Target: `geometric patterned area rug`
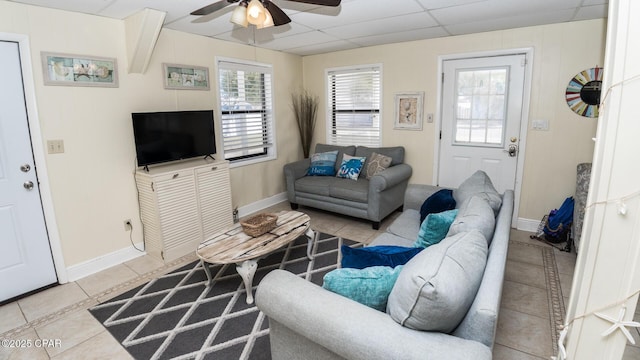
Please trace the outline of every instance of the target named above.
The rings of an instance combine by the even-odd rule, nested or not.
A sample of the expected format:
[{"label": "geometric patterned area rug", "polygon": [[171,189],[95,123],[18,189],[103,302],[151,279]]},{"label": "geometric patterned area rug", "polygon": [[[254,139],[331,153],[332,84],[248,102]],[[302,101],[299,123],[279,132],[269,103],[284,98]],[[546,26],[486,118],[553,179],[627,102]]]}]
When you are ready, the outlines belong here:
[{"label": "geometric patterned area rug", "polygon": [[[235,265],[209,265],[213,278],[212,286],[208,286],[207,277],[199,261],[195,261],[94,307],[88,310],[123,346],[136,359],[271,359],[268,320],[254,304],[246,305],[246,292],[242,280],[235,270]],[[324,275],[337,267],[341,244],[360,248],[360,243],[321,234],[312,251],[313,261],[306,257],[307,238],[303,236],[281,249],[258,261],[258,267],[254,279],[254,290],[264,276],[273,269],[284,269],[320,286]]]}]

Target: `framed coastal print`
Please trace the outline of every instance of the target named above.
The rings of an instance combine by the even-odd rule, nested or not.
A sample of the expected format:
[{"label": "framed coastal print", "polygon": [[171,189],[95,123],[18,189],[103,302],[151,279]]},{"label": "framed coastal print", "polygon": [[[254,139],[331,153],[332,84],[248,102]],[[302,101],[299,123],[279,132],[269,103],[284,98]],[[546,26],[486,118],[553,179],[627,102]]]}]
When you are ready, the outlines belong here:
[{"label": "framed coastal print", "polygon": [[423,110],[424,92],[409,92],[407,93],[399,93],[395,95],[395,120],[394,127],[395,129],[416,130],[422,130],[423,126]]},{"label": "framed coastal print", "polygon": [[113,58],[108,58],[89,56],[42,52],[41,55],[43,67],[44,85],[102,87],[118,87],[117,59]]},{"label": "framed coastal print", "polygon": [[210,90],[209,79],[209,73],[208,68],[204,67],[163,63],[164,89],[191,90]]}]

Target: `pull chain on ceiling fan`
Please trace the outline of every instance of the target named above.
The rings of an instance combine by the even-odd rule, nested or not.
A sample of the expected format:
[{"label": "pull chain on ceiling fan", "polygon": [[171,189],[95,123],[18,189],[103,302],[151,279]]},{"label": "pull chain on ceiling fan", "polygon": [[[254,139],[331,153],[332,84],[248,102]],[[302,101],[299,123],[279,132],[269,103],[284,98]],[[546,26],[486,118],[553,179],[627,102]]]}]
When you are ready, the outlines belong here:
[{"label": "pull chain on ceiling fan", "polygon": [[[254,25],[259,29],[274,26],[279,26],[291,22],[291,20],[282,9],[269,0],[222,0],[206,6],[191,13],[191,15],[208,15],[235,3],[239,3],[237,7],[232,13],[230,21],[241,26],[246,27],[250,24]],[[310,4],[335,7],[340,5],[341,0],[290,0],[288,1]]]}]

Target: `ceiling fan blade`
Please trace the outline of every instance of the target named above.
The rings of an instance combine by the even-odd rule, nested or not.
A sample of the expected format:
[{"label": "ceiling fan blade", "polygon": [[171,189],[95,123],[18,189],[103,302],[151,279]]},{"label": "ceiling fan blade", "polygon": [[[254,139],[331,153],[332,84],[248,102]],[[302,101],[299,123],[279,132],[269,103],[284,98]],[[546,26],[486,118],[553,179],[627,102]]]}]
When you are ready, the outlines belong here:
[{"label": "ceiling fan blade", "polygon": [[340,5],[341,1],[342,0],[288,0],[290,1],[304,3],[317,5],[328,6],[336,7]]},{"label": "ceiling fan blade", "polygon": [[238,2],[240,0],[223,0],[216,2],[194,11],[189,14],[192,15],[196,15],[198,16],[203,15],[207,15],[222,9],[226,7],[232,3]]},{"label": "ceiling fan blade", "polygon": [[286,24],[292,21],[285,12],[280,8],[276,5],[270,1],[265,1],[264,6],[270,13],[274,23],[274,26],[278,26]]}]

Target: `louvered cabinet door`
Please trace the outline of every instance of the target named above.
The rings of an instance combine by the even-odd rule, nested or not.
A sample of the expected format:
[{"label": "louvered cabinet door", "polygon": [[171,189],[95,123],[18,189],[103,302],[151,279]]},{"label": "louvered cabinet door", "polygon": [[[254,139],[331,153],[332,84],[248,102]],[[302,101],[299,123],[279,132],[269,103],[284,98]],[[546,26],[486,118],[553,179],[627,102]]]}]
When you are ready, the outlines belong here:
[{"label": "louvered cabinet door", "polygon": [[157,195],[157,204],[164,249],[164,260],[166,261],[174,259],[194,251],[202,240],[202,234],[199,220],[194,175],[193,170],[189,169],[157,177],[154,182]]},{"label": "louvered cabinet door", "polygon": [[212,235],[233,224],[233,215],[230,182],[229,165],[227,161],[196,168],[195,170],[196,182],[196,187],[203,233],[203,240],[208,238]]}]

